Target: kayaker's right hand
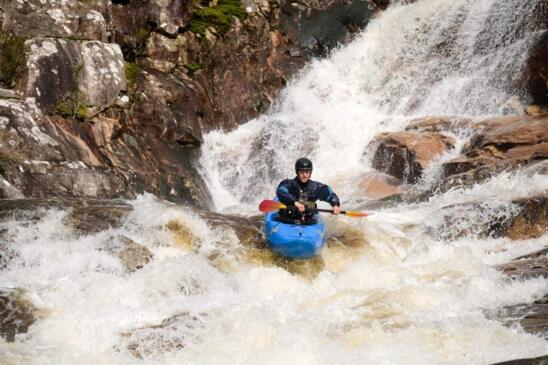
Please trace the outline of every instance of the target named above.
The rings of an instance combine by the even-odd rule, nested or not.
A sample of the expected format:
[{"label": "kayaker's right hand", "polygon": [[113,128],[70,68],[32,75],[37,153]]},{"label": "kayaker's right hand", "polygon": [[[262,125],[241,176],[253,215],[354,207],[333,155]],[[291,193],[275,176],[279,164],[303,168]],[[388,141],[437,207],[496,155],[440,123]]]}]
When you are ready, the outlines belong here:
[{"label": "kayaker's right hand", "polygon": [[295,207],[297,207],[300,212],[304,212],[305,211],[305,207],[302,203],[296,202],[294,203]]}]

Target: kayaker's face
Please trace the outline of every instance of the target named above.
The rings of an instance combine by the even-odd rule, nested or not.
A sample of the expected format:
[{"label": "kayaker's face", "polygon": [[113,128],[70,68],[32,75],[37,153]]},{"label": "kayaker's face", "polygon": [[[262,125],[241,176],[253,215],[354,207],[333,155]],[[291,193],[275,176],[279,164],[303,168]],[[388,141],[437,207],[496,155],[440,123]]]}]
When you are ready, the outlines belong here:
[{"label": "kayaker's face", "polygon": [[311,171],[298,171],[297,174],[299,180],[303,183],[305,183],[310,179],[311,175]]}]

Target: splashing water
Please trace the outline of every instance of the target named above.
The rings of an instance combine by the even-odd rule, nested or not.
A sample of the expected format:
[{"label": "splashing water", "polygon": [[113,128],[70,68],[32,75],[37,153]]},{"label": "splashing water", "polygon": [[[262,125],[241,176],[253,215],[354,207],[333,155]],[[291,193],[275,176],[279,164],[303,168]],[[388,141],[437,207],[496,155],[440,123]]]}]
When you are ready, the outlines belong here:
[{"label": "splashing water", "polygon": [[[520,172],[505,173],[465,190],[456,188],[422,203],[380,210],[366,220],[327,216],[328,244],[321,259],[300,263],[282,261],[265,249],[262,235],[244,224],[253,219],[235,218],[227,225],[218,216],[208,217],[145,195],[129,203],[134,207],[120,227],[82,236],[67,223],[68,211],[49,209],[32,216],[18,215],[0,222],[0,232],[11,254],[0,266],[1,286],[24,289],[27,299],[38,308],[38,318],[26,334],[17,334],[15,343],[0,339],[0,358],[4,364],[182,364],[332,364],[408,364],[485,364],[548,353],[548,342],[517,327],[509,327],[485,314],[504,306],[532,302],[548,293],[546,279],[511,280],[492,266],[546,246],[546,236],[517,242],[504,238],[483,238],[474,231],[455,237],[439,235],[443,208],[465,202],[483,202],[482,209],[460,217],[464,228],[500,216],[516,214],[510,199],[546,193],[548,186],[545,176]],[[402,129],[411,118],[421,115],[455,113],[476,116],[502,113],[503,104],[512,96],[527,98],[515,84],[536,30],[529,23],[538,1],[426,0],[390,8],[349,45],[334,52],[329,59],[315,61],[284,90],[273,110],[230,133],[212,132],[204,138],[202,167],[218,211],[255,214],[258,201],[272,196],[278,180],[292,175],[293,161],[304,154],[315,161],[314,177],[333,185],[345,204],[353,199],[347,193],[356,191],[351,177],[371,170],[366,146],[378,132]],[[130,272],[113,250],[120,235],[150,250],[153,259],[139,270]],[[421,183],[429,185],[437,174],[435,163]],[[458,146],[463,144],[467,135],[458,135]],[[438,164],[451,156],[439,156]]]}]

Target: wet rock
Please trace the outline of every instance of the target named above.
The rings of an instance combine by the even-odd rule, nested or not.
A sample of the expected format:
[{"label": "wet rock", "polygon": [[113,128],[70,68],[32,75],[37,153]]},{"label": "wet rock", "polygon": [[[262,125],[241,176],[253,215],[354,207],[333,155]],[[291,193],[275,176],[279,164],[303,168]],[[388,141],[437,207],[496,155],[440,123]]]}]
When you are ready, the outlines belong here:
[{"label": "wet rock", "polygon": [[25,293],[23,289],[18,289],[0,288],[0,336],[4,338],[7,342],[14,342],[18,334],[26,333],[31,325],[35,322],[36,318],[37,309],[24,297]]},{"label": "wet rock", "polygon": [[384,133],[376,137],[370,145],[375,151],[372,160],[373,167],[405,182],[412,183],[416,183],[420,178],[425,167],[434,159],[438,156],[446,152],[454,146],[454,139],[438,132],[425,132],[421,133],[409,131],[411,132],[406,132]]},{"label": "wet rock", "polygon": [[173,241],[174,245],[188,250],[192,250],[198,248],[201,244],[201,238],[194,233],[192,229],[182,222],[173,220],[168,222],[165,227],[172,233]]},{"label": "wet rock", "polygon": [[481,181],[505,170],[515,169],[537,161],[548,158],[548,116],[512,116],[510,117],[498,117],[478,122],[471,125],[476,131],[468,146],[464,148],[461,156],[444,164],[442,168],[441,182],[439,184],[439,190],[445,191],[454,186],[467,186]]},{"label": "wet rock", "polygon": [[122,338],[126,342],[125,347],[134,357],[141,359],[158,355],[162,355],[180,350],[190,345],[195,341],[200,341],[194,330],[201,328],[204,314],[192,314],[188,312],[183,312],[172,316],[163,320],[159,324],[144,326],[121,334]]},{"label": "wet rock", "polygon": [[339,44],[348,42],[352,34],[365,27],[373,13],[374,8],[386,8],[386,2],[377,2],[373,1],[369,3],[357,0],[341,0],[327,3],[322,1],[304,2],[289,2],[281,4],[282,12],[281,19],[282,31],[291,38],[298,41],[299,48],[304,50],[307,55],[318,56],[325,56],[329,51]]},{"label": "wet rock", "polygon": [[212,227],[224,227],[232,229],[235,233],[240,243],[245,246],[250,247],[264,247],[265,236],[264,235],[264,221],[262,215],[249,218],[241,216],[221,214],[217,213],[208,212],[201,215]]},{"label": "wet rock", "polygon": [[548,296],[544,296],[544,297],[532,303],[526,303],[504,307],[492,313],[487,313],[488,316],[499,319],[506,325],[510,326],[519,324],[526,332],[545,337],[548,335]]},{"label": "wet rock", "polygon": [[380,199],[397,194],[401,193],[404,188],[401,181],[393,177],[387,175],[375,173],[362,174],[356,181],[357,187],[361,194],[373,199]]},{"label": "wet rock", "polygon": [[468,202],[461,204],[456,204],[443,207],[442,209],[432,213],[432,218],[426,222],[424,228],[431,235],[441,239],[450,240],[469,235],[484,237],[508,237],[515,240],[541,237],[548,229],[548,221],[546,213],[548,206],[548,196],[540,196],[512,200],[510,202],[502,200],[487,200]]},{"label": "wet rock", "polygon": [[548,365],[548,355],[544,356],[543,356],[535,358],[519,359],[513,360],[497,363],[491,365]]},{"label": "wet rock", "polygon": [[545,234],[548,229],[548,196],[542,196],[523,199],[519,199],[512,201],[520,208],[520,213],[512,219],[507,221],[500,229],[500,233],[499,234],[515,240],[534,238],[540,237]]},{"label": "wet rock", "polygon": [[17,84],[17,88],[24,97],[33,97],[41,109],[49,113],[65,113],[84,118],[90,117],[113,104],[120,92],[126,87],[126,83],[122,53],[119,46],[115,44],[107,44],[93,41],[85,42],[49,38],[51,39],[34,39],[28,42],[29,51],[26,69],[22,78]]},{"label": "wet rock", "polygon": [[107,200],[95,201],[83,201],[68,202],[73,207],[70,213],[67,217],[67,224],[71,226],[77,231],[83,234],[95,233],[120,226],[123,220],[132,209],[132,206],[121,201],[111,201]]},{"label": "wet rock", "polygon": [[431,116],[427,117],[424,117],[411,120],[405,129],[406,131],[429,132],[446,132],[448,131],[456,133],[464,129],[468,129],[472,120],[469,118],[458,116]]},{"label": "wet rock", "polygon": [[146,247],[142,245],[137,243],[129,238],[124,236],[120,236],[118,242],[119,240],[120,245],[117,249],[119,258],[127,271],[131,273],[143,268],[147,264],[153,259],[153,254]]},{"label": "wet rock", "polygon": [[[526,89],[531,97],[534,104],[548,106],[548,79],[546,75],[548,75],[548,67],[545,60],[548,59],[548,32],[544,24],[544,31],[538,33],[534,41],[535,45],[531,50],[527,62],[526,70],[523,77],[526,83]],[[543,12],[539,8],[539,12]]]},{"label": "wet rock", "polygon": [[541,276],[547,279],[548,275],[548,259],[545,255],[540,257],[516,260],[508,263],[497,266],[497,268],[506,274],[512,277],[518,277],[526,279],[533,278]]}]

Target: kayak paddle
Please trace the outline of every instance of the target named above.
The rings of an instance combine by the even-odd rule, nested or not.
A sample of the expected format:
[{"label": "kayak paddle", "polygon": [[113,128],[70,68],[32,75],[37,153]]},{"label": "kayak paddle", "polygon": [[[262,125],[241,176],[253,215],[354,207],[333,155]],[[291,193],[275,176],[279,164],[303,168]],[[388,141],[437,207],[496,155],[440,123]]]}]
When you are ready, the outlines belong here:
[{"label": "kayak paddle", "polygon": [[[264,213],[272,212],[277,210],[286,208],[285,204],[272,200],[263,200],[259,206],[259,210]],[[340,211],[340,214],[344,214],[351,217],[365,217],[371,214],[370,213],[351,211]],[[315,211],[333,213],[333,210],[325,209],[315,209]]]}]

